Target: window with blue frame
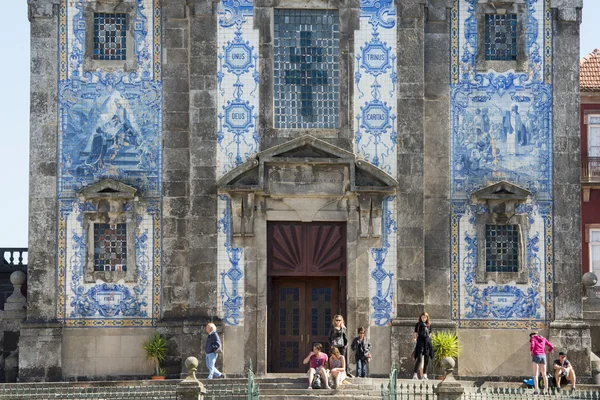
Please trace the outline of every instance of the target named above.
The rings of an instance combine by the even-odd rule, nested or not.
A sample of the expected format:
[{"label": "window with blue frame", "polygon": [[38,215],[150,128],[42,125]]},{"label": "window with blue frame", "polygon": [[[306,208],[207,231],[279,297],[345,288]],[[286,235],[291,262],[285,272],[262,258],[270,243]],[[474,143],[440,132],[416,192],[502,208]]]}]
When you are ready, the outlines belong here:
[{"label": "window with blue frame", "polygon": [[314,10],[274,9],[274,128],[315,128],[332,129],[338,127],[339,119],[339,13],[335,10]]},{"label": "window with blue frame", "polygon": [[519,225],[486,225],[485,238],[486,236],[486,272],[518,272],[519,264]]},{"label": "window with blue frame", "polygon": [[94,13],[94,48],[92,58],[95,60],[126,60],[126,53],[127,15],[123,13]]},{"label": "window with blue frame", "polygon": [[485,14],[485,60],[512,61],[517,60],[517,14]]}]

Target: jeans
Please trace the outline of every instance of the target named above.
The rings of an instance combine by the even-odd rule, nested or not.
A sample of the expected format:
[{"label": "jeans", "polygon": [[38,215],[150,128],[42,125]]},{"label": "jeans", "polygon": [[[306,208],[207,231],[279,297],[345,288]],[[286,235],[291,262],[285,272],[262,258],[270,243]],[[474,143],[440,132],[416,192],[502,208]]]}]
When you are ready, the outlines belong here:
[{"label": "jeans", "polygon": [[360,377],[366,377],[367,366],[367,362],[366,360],[358,359],[356,360],[357,364],[357,376]]},{"label": "jeans", "polygon": [[213,379],[213,376],[217,378],[221,376],[222,374],[221,372],[217,370],[216,365],[215,367],[217,357],[217,353],[213,352],[214,353],[210,353],[206,354],[206,365],[207,367],[209,372],[208,379]]}]

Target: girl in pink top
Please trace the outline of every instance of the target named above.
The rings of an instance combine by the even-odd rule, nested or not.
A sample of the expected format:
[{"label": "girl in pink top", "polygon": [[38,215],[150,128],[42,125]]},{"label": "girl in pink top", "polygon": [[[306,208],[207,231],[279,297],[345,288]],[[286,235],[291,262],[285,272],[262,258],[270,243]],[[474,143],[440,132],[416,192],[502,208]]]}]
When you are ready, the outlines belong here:
[{"label": "girl in pink top", "polygon": [[538,384],[539,374],[541,371],[544,382],[544,388],[548,388],[548,383],[546,369],[546,347],[548,347],[548,351],[552,351],[554,347],[548,340],[541,336],[536,332],[532,332],[530,335],[530,353],[532,357],[532,361],[534,376],[534,387],[535,389],[534,394],[538,394]]}]

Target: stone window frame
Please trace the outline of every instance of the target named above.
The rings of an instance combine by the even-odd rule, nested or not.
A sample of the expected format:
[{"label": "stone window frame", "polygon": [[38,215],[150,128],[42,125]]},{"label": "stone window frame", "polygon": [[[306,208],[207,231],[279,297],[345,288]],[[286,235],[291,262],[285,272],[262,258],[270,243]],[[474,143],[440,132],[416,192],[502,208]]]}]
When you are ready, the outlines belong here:
[{"label": "stone window frame", "polygon": [[[600,246],[600,242],[591,242],[591,231],[600,231],[600,224],[585,224],[585,242],[588,243],[588,267],[590,272],[594,272],[592,254],[592,247],[594,243],[598,243]],[[597,282],[596,286],[600,285]],[[600,274],[600,269],[599,272]]]},{"label": "stone window frame", "polygon": [[[344,57],[343,52],[348,48],[350,52],[354,51],[354,37],[355,31],[360,25],[360,13],[345,13],[351,16],[356,20],[348,21],[343,19],[345,7],[353,7],[350,5],[344,6],[342,2],[327,0],[317,0],[303,4],[293,0],[272,0],[268,6],[260,7],[255,5],[254,22],[254,27],[259,30],[259,36],[261,84],[259,88],[260,116],[259,123],[263,138],[272,138],[297,137],[308,134],[321,138],[338,138],[353,130],[353,85],[344,85],[343,77],[354,76],[353,57]],[[275,128],[274,97],[274,14],[275,8],[289,9],[322,10],[336,10],[340,15],[339,38],[340,55],[339,60],[339,89],[338,126],[334,128]],[[348,87],[348,96],[343,96]]]},{"label": "stone window frame", "polygon": [[[136,7],[135,0],[108,0],[103,2],[97,1],[86,2],[84,7],[84,17],[86,26],[85,43],[85,51],[83,63],[83,70],[87,72],[99,69],[106,71],[114,71],[120,69],[126,72],[137,70],[137,59],[134,51],[135,45],[134,38],[134,34],[136,15]],[[126,14],[127,21],[126,42],[126,60],[97,60],[93,59],[95,30],[94,29],[94,15],[97,13],[111,13]]]},{"label": "stone window frame", "polygon": [[[95,283],[99,281],[107,283],[116,283],[121,280],[127,282],[137,282],[137,274],[135,236],[138,215],[136,189],[120,182],[110,179],[106,179],[89,186],[79,192],[80,201],[84,203],[84,209],[82,217],[83,227],[86,249],[83,279],[85,283]],[[125,224],[127,232],[126,240],[127,258],[126,271],[94,271],[94,225],[101,224]]]},{"label": "stone window frame", "polygon": [[[477,20],[477,45],[476,66],[477,70],[483,72],[489,70],[493,70],[497,72],[505,72],[509,70],[513,70],[522,72],[526,71],[528,58],[526,48],[526,29],[525,24],[528,12],[526,3],[519,0],[506,0],[502,1],[488,1],[484,3],[477,3],[475,13]],[[513,14],[517,15],[517,49],[516,60],[486,60],[486,54],[485,50],[486,46],[485,18],[486,14],[496,14],[500,15]]]},{"label": "stone window frame", "polygon": [[[507,219],[496,216],[491,212],[476,215],[476,224],[478,251],[478,261],[476,271],[476,283],[487,283],[491,280],[499,284],[505,284],[514,281],[519,284],[525,284],[528,280],[526,252],[526,239],[529,233],[528,215],[524,214],[516,214]],[[486,266],[486,225],[498,225],[503,226],[510,225],[514,225],[518,227],[518,272],[488,272]]]}]

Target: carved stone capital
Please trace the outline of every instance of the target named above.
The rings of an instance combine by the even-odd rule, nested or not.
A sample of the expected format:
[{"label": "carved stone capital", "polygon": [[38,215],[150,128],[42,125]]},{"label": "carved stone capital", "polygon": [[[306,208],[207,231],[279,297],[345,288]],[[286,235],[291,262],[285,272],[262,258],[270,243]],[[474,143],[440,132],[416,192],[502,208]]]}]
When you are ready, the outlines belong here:
[{"label": "carved stone capital", "polygon": [[28,18],[30,22],[34,22],[35,19],[40,18],[52,18],[58,16],[59,10],[60,0],[27,0],[28,6]]},{"label": "carved stone capital", "polygon": [[404,19],[419,19],[423,17],[423,10],[428,0],[395,0],[395,4],[397,9],[398,16]]},{"label": "carved stone capital", "polygon": [[563,22],[576,22],[581,23],[581,12],[583,5],[583,0],[551,0],[551,8],[557,9],[557,20]]},{"label": "carved stone capital", "polygon": [[453,0],[427,0],[427,6],[426,4],[427,12],[427,17],[429,21],[447,21],[449,13],[448,12],[453,6]]}]

